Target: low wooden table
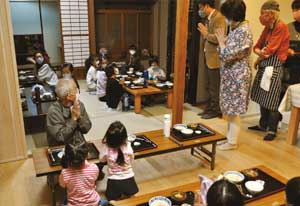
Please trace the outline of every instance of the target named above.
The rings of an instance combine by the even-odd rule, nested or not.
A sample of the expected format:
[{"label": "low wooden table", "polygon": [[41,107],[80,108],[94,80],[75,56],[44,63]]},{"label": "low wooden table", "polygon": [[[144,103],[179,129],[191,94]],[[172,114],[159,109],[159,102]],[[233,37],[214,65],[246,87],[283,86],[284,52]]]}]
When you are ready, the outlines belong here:
[{"label": "low wooden table", "polygon": [[160,94],[167,93],[167,107],[170,108],[172,107],[173,89],[160,89],[156,87],[150,85],[149,84],[147,88],[137,89],[132,89],[124,85],[123,87],[126,91],[134,96],[135,100],[134,99],[135,104],[134,107],[135,113],[140,113],[141,111],[141,100],[142,96],[150,95],[155,94]]},{"label": "low wooden table", "polygon": [[[157,130],[135,134],[140,135],[142,134],[155,143],[158,146],[155,148],[135,153],[135,159],[153,156],[166,153],[178,151],[186,149],[191,149],[191,155],[199,157],[209,162],[211,170],[213,170],[215,164],[216,146],[217,142],[225,139],[225,137],[210,128],[207,128],[216,133],[215,135],[207,137],[203,137],[196,139],[180,142],[173,138],[172,136],[168,138],[164,137],[163,130]],[[47,149],[50,147],[44,147],[33,150],[32,154],[33,156],[33,161],[36,174],[37,177],[41,176],[50,175],[50,181],[53,181],[49,184],[52,190],[53,202],[53,206],[55,202],[55,186],[56,185],[52,184],[54,180],[52,176],[59,174],[63,168],[60,166],[50,166],[48,161],[47,154]],[[101,140],[97,139],[90,142],[94,143],[100,153],[101,151]],[[211,145],[211,151],[203,147],[206,145]],[[99,163],[99,159],[94,159],[89,162]],[[192,153],[196,149],[198,150],[197,155]]]},{"label": "low wooden table", "polygon": [[[200,183],[201,182],[198,181],[191,183],[177,187],[175,187],[147,194],[138,196],[138,194],[135,196],[124,200],[118,201],[112,201],[113,206],[133,206],[147,202],[151,198],[155,196],[170,196],[170,194],[174,191],[181,191],[185,192],[190,191],[194,191],[194,192],[200,189]],[[276,193],[248,203],[245,205],[252,205],[250,206],[258,205],[256,206],[265,205],[271,205],[275,202],[276,202],[280,205],[284,205],[285,201],[285,191],[281,191],[281,192]],[[260,169],[269,175],[283,183],[287,183],[287,179],[278,174],[270,169],[264,166],[260,165],[260,166],[255,167]]]}]

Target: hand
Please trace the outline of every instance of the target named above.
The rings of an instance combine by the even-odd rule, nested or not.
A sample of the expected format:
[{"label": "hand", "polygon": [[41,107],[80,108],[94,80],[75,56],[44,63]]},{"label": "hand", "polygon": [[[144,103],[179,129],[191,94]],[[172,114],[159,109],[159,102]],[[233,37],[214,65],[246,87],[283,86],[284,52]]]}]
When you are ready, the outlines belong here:
[{"label": "hand", "polygon": [[218,30],[217,28],[215,34],[219,43],[219,47],[222,49],[226,48],[225,47],[226,38],[225,35],[225,30],[223,28],[219,28]]},{"label": "hand", "polygon": [[268,58],[270,55],[266,55],[264,54],[265,50],[265,48],[261,49],[256,48],[254,51],[259,57],[261,60],[264,59]]},{"label": "hand", "polygon": [[206,26],[201,23],[198,23],[198,28],[197,28],[204,37],[208,35],[208,30]]},{"label": "hand", "polygon": [[80,112],[80,105],[79,101],[75,102],[74,103],[74,104],[72,108],[71,109],[71,115],[73,120],[77,121],[80,117],[81,113]]},{"label": "hand", "polygon": [[290,56],[294,56],[295,55],[295,51],[293,49],[289,48],[288,51],[288,55]]},{"label": "hand", "polygon": [[255,62],[254,63],[254,69],[257,70],[262,59],[261,58],[257,58]]}]

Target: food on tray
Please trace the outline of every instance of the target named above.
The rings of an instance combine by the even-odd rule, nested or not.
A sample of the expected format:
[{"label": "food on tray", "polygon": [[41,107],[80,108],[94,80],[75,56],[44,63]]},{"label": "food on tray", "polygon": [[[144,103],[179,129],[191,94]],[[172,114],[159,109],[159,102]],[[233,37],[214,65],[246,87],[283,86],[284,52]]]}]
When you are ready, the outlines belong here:
[{"label": "food on tray", "polygon": [[187,128],[188,127],[184,124],[176,124],[172,127],[175,129],[179,131],[180,131]]},{"label": "food on tray", "polygon": [[198,125],[197,123],[192,123],[188,124],[188,128],[189,127],[193,129],[196,129]]},{"label": "food on tray", "polygon": [[256,170],[252,169],[247,169],[249,170],[244,170],[243,172],[246,176],[250,177],[254,177],[253,178],[258,176],[258,172]]},{"label": "food on tray", "polygon": [[245,184],[245,186],[250,193],[252,194],[256,194],[262,191],[263,191],[264,187],[264,181],[258,180],[256,181],[247,181]]},{"label": "food on tray", "polygon": [[150,206],[171,206],[172,204],[172,203],[168,198],[161,196],[156,196],[152,198],[151,198],[148,203],[149,205]]},{"label": "food on tray", "polygon": [[186,199],[186,193],[181,191],[174,191],[173,193],[172,191],[171,198],[178,201],[182,201]]},{"label": "food on tray", "polygon": [[196,130],[195,133],[197,134],[201,134],[202,133],[201,130]]},{"label": "food on tray", "polygon": [[185,135],[189,135],[193,134],[194,131],[191,129],[183,129],[182,128],[181,133]]}]

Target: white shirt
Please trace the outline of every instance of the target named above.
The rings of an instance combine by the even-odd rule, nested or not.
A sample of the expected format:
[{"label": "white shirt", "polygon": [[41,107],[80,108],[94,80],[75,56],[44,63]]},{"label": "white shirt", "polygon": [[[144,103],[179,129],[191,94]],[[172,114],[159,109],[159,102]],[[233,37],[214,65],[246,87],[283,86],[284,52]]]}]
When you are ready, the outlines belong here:
[{"label": "white shirt", "polygon": [[97,71],[96,75],[97,79],[97,88],[96,92],[98,96],[98,97],[102,97],[106,95],[106,91],[107,77],[104,71]]},{"label": "white shirt", "polygon": [[89,86],[95,84],[97,80],[96,71],[95,67],[91,65],[87,73],[86,80],[87,86]]},{"label": "white shirt", "polygon": [[166,75],[163,69],[162,69],[158,66],[152,66],[147,69],[149,74],[149,79],[156,79],[158,77],[165,78],[166,76]]}]

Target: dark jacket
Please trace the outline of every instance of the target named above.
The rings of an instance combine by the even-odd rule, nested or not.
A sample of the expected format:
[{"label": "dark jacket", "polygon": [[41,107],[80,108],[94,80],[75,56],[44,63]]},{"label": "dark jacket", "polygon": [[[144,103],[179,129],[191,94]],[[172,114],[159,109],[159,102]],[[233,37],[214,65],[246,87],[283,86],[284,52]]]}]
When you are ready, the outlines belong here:
[{"label": "dark jacket", "polygon": [[123,89],[122,87],[116,79],[112,78],[108,78],[107,82],[106,91],[107,102],[107,106],[114,109],[117,108],[118,105],[121,99],[121,97],[123,93]]},{"label": "dark jacket", "polygon": [[51,105],[48,111],[47,116],[47,139],[49,146],[62,145],[68,143],[80,142],[85,141],[83,134],[86,134],[90,130],[92,125],[88,115],[82,102],[80,102],[80,110],[81,114],[79,119],[75,122],[71,117],[71,112],[70,108],[64,106],[58,101]]}]

